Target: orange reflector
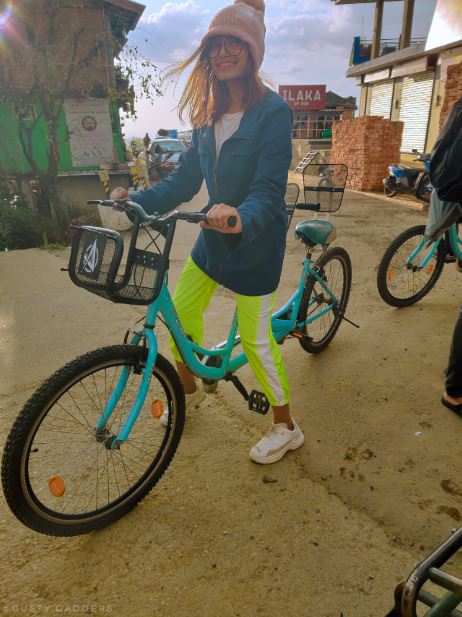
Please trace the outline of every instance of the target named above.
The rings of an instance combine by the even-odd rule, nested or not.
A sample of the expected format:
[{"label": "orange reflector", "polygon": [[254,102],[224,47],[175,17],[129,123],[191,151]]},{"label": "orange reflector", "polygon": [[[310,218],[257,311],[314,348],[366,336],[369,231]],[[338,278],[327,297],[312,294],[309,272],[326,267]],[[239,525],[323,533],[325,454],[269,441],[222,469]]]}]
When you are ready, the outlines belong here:
[{"label": "orange reflector", "polygon": [[393,269],[389,268],[387,271],[387,279],[390,280],[393,278],[394,274],[394,273]]},{"label": "orange reflector", "polygon": [[151,412],[153,417],[157,419],[158,419],[162,416],[163,412],[163,406],[162,402],[158,399],[154,399],[152,402],[151,407]]},{"label": "orange reflector", "polygon": [[432,273],[434,269],[434,264],[429,264],[426,269],[426,271],[428,274],[432,274]]},{"label": "orange reflector", "polygon": [[53,496],[58,497],[62,497],[65,492],[65,484],[63,478],[59,476],[54,476],[50,478],[48,483],[49,489]]}]

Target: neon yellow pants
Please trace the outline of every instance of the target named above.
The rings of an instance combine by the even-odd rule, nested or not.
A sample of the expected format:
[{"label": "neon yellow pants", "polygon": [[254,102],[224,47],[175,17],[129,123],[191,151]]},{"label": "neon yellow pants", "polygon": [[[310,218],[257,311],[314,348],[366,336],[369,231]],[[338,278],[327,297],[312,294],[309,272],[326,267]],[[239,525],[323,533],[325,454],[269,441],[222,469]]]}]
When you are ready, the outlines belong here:
[{"label": "neon yellow pants", "polygon": [[[238,322],[242,345],[255,376],[271,405],[280,406],[289,403],[289,387],[287,375],[279,347],[276,342],[272,333],[271,318],[275,302],[276,292],[263,296],[247,296],[236,294]],[[203,315],[214,293],[219,285],[204,273],[189,256],[174,292],[173,301],[177,312],[186,333],[198,344],[202,344],[204,329]],[[181,357],[172,338],[170,336],[170,346],[175,359],[181,362]]]}]

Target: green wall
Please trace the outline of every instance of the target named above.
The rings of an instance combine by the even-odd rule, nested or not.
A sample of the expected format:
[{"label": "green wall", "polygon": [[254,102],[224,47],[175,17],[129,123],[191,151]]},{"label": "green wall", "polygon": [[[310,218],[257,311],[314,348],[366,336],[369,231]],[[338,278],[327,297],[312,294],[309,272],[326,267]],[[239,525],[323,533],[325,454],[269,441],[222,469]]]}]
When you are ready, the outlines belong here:
[{"label": "green wall", "polygon": [[[0,154],[0,169],[12,175],[27,173],[32,171],[24,155],[19,138],[18,120],[12,108],[6,103],[0,101],[0,139],[1,143]],[[59,117],[57,134],[60,154],[59,167],[59,172],[93,170],[97,170],[99,166],[81,167],[77,168],[72,165],[70,146],[68,141],[65,114],[63,109]],[[40,118],[35,127],[33,133],[33,156],[41,171],[46,171],[48,164],[47,156],[48,140],[45,122]],[[125,162],[120,126],[119,113],[116,103],[110,102],[112,124],[113,141],[118,157],[118,162]],[[28,122],[32,124],[32,120],[25,120]]]}]

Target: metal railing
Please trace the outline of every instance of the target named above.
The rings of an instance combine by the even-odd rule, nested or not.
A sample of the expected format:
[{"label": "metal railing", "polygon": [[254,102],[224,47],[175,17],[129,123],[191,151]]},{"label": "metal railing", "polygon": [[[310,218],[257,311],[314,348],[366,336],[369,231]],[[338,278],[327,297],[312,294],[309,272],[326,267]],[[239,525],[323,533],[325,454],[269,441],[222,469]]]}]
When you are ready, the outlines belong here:
[{"label": "metal railing", "polygon": [[340,118],[340,112],[334,112],[321,114],[321,111],[319,116],[313,115],[304,116],[300,115],[295,115],[292,130],[292,139],[306,139],[310,140],[321,139],[332,139],[332,123]]},{"label": "metal railing", "polygon": [[[356,65],[370,60],[372,52],[372,41],[358,37],[354,37],[350,65]],[[399,46],[400,38],[394,38],[392,39],[380,39],[379,57],[399,50]],[[409,46],[413,46],[426,41],[426,37],[415,37],[417,38],[412,38]]]}]

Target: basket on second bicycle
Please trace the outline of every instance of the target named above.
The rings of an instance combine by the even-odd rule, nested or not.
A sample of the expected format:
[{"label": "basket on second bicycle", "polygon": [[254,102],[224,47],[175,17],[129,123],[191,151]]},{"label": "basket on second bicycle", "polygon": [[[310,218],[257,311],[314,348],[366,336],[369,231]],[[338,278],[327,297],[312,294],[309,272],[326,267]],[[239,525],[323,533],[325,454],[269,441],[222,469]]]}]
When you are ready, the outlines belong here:
[{"label": "basket on second bicycle", "polygon": [[[14,515],[24,524],[38,532],[51,535],[72,536],[100,529],[124,516],[154,487],[169,466],[181,438],[185,417],[185,399],[183,387],[174,366],[159,352],[156,331],[159,320],[167,326],[185,363],[193,374],[213,385],[222,379],[234,383],[246,400],[251,411],[265,414],[270,406],[264,395],[255,391],[249,393],[234,373],[248,361],[243,352],[232,354],[239,342],[236,313],[226,340],[209,349],[197,345],[186,335],[174,307],[167,285],[170,253],[178,221],[197,223],[206,219],[206,213],[175,211],[164,216],[148,216],[138,204],[127,201],[116,203],[124,208],[133,220],[130,244],[125,252],[122,236],[114,230],[88,226],[79,226],[74,234],[68,273],[75,284],[113,302],[147,306],[147,312],[141,325],[129,328],[122,344],[96,349],[78,357],[57,371],[36,390],[17,417],[6,440],[2,463],[2,485],[7,502]],[[311,219],[298,222],[294,232],[306,249],[306,257],[292,296],[272,317],[273,334],[279,344],[292,337],[297,339],[304,350],[315,353],[322,351],[332,340],[345,316],[351,285],[351,262],[345,249],[329,246],[336,236],[334,225],[328,220]],[[344,166],[332,166],[328,176],[325,167],[318,176],[318,189],[305,191],[316,198],[298,205],[301,209],[319,212],[340,205],[344,189],[338,190],[338,177],[345,179]],[[290,219],[298,198],[298,186],[289,184],[286,200]],[[321,256],[312,264],[311,255],[315,246],[322,246]],[[113,206],[116,202],[96,200],[90,203]],[[166,424],[159,421],[165,410],[169,419]]]}]

